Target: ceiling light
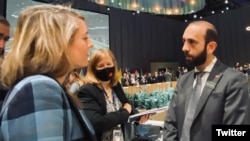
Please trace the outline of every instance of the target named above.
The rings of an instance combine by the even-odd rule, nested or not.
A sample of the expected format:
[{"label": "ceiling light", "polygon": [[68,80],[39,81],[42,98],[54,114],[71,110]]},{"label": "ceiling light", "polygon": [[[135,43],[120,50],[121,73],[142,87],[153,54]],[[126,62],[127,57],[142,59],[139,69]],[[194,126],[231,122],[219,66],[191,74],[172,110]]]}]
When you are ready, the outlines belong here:
[{"label": "ceiling light", "polygon": [[246,31],[250,31],[250,26],[247,26],[246,29]]},{"label": "ceiling light", "polygon": [[104,4],[104,0],[100,0],[99,3],[100,4]]},{"label": "ceiling light", "polygon": [[191,5],[195,5],[195,0],[191,0],[190,3]]},{"label": "ceiling light", "polygon": [[134,7],[134,9],[138,7],[137,3],[135,2],[134,1],[131,5],[133,9]]}]

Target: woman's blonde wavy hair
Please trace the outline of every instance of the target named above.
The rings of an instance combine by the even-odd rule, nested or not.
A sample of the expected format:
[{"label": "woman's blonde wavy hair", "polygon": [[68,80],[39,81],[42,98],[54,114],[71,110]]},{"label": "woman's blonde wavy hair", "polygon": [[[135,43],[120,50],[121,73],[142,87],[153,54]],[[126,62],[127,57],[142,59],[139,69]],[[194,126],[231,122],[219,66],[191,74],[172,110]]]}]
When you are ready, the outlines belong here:
[{"label": "woman's blonde wavy hair", "polygon": [[95,74],[97,64],[102,60],[104,56],[109,56],[111,57],[114,64],[115,70],[113,77],[111,79],[110,84],[111,86],[115,86],[119,81],[119,73],[116,59],[114,55],[111,50],[110,50],[106,48],[102,48],[94,51],[90,58],[90,60],[88,64],[87,73],[85,77],[84,76],[84,81],[89,83],[98,84],[96,85],[100,84],[100,83],[96,77]]},{"label": "woman's blonde wavy hair", "polygon": [[67,50],[70,45],[73,41],[73,38],[79,28],[78,21],[80,19],[84,21],[84,17],[80,14],[74,11],[69,6],[51,5],[38,5],[25,8],[20,14],[18,18],[16,29],[14,35],[14,39],[13,43],[9,52],[2,63],[1,76],[3,84],[8,88],[10,87],[17,81],[24,77],[36,74],[46,74],[50,75],[55,78],[63,76],[68,73],[73,69],[69,59]]}]

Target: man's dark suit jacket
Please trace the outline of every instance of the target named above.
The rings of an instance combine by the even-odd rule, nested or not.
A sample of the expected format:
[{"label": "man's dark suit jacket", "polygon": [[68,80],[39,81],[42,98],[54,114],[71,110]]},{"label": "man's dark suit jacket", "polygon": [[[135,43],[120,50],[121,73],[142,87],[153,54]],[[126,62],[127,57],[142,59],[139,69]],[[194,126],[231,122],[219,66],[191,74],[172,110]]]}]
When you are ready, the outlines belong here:
[{"label": "man's dark suit jacket", "polygon": [[[249,103],[248,86],[246,76],[242,73],[227,67],[219,61],[218,59],[209,75],[206,83],[203,89],[197,108],[196,112],[194,116],[194,120],[190,130],[190,141],[212,141],[212,125],[219,124],[235,125],[238,124],[249,124],[250,117],[249,116],[250,109],[249,108]],[[178,141],[182,132],[182,129],[187,107],[188,100],[192,92],[194,77],[194,71],[191,71],[181,76],[177,83],[176,91],[169,106],[168,113],[166,120],[165,119],[164,141]]]},{"label": "man's dark suit jacket", "polygon": [[[80,88],[80,89],[78,96],[80,100],[83,104],[83,108],[86,115],[90,121],[94,128],[99,141],[101,137],[104,130],[110,129],[114,127],[119,124],[126,123],[130,114],[128,113],[126,109],[122,108],[116,112],[112,112],[107,114],[106,103],[105,97],[102,89],[98,88],[97,86],[93,84],[88,83],[84,85]],[[128,103],[128,99],[127,99],[123,90],[119,82],[117,85],[112,88],[114,90],[122,104]],[[131,113],[131,114],[138,113],[138,111],[133,108],[131,109],[133,109]]]}]

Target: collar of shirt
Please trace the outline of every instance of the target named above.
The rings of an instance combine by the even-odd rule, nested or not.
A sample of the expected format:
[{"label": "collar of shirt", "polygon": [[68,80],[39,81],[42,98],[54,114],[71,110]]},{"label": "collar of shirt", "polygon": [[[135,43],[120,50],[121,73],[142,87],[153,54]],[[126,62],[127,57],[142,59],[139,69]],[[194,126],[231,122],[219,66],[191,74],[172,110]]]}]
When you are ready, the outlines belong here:
[{"label": "collar of shirt", "polygon": [[[217,60],[216,56],[211,62],[204,70],[205,74],[203,76],[202,74],[201,82],[202,92],[203,90],[203,89],[207,80],[207,79],[209,75],[209,74],[214,66]],[[197,81],[195,77],[195,80],[193,84],[193,88],[196,84],[196,80]],[[196,72],[200,72],[195,68],[194,72],[195,71]]]}]

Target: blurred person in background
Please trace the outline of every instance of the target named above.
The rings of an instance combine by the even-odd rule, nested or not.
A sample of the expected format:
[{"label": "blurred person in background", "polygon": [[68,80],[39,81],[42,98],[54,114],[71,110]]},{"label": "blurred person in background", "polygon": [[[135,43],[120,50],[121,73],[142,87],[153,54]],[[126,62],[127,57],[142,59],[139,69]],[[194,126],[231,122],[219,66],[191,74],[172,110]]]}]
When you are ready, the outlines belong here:
[{"label": "blurred person in background", "polygon": [[[6,18],[0,15],[0,65],[2,62],[4,57],[6,42],[9,40],[10,36],[10,24]],[[0,80],[0,108],[1,110],[2,103],[8,91],[8,89],[7,89],[2,86],[2,82]],[[0,73],[1,75],[1,71]]]},{"label": "blurred person in background", "polygon": [[80,73],[74,70],[71,72],[70,72],[69,76],[67,80],[68,80],[67,84],[66,88],[67,86],[67,90],[69,94],[73,95],[77,95],[78,92],[80,88],[84,83],[84,82],[80,76]]}]

